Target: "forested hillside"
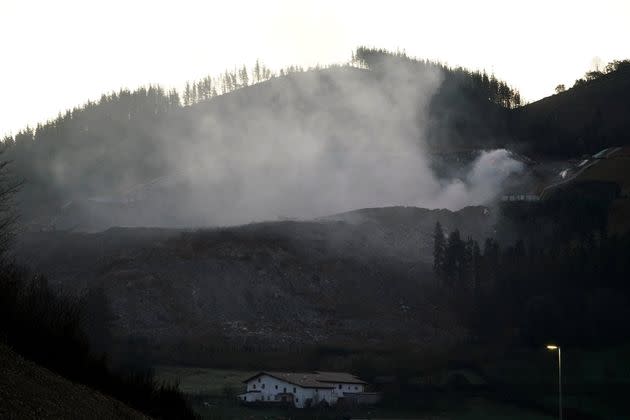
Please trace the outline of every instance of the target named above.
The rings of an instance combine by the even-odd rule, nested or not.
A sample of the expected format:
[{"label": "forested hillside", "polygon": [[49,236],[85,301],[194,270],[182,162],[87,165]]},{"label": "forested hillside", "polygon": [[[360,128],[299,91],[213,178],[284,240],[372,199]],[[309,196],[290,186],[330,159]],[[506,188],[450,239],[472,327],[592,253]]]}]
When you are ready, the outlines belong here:
[{"label": "forested hillside", "polygon": [[[12,161],[14,175],[25,182],[18,198],[23,221],[37,228],[85,226],[137,225],[141,223],[182,226],[235,223],[272,218],[284,215],[308,217],[357,208],[397,204],[422,205],[429,202],[448,207],[435,196],[443,174],[458,172],[443,165],[460,168],[475,157],[444,158],[444,153],[468,153],[480,149],[511,147],[543,160],[549,157],[571,157],[627,142],[630,75],[623,61],[553,97],[523,106],[518,91],[491,75],[412,58],[404,54],[360,47],[347,65],[308,69],[290,67],[275,73],[258,61],[252,68],[243,67],[188,83],[181,94],[158,86],[108,93],[97,100],[61,114],[57,118],[4,139],[7,157]],[[436,162],[426,152],[441,154],[436,175]],[[362,190],[381,185],[382,193]],[[235,208],[255,210],[234,213]]]},{"label": "forested hillside", "polygon": [[588,72],[583,79],[578,79],[573,87],[566,89],[562,84],[557,87],[557,94],[514,110],[511,114],[511,135],[518,140],[524,149],[539,156],[558,157],[562,158],[593,154],[607,147],[630,144],[630,100],[630,60],[611,62],[603,72]]},{"label": "forested hillside", "polygon": [[[168,194],[184,194],[191,189],[198,191],[191,183],[218,185],[220,190],[238,191],[242,183],[263,171],[274,171],[273,162],[234,177],[215,167],[225,166],[245,152],[267,144],[276,149],[287,148],[287,158],[300,161],[308,150],[325,149],[342,160],[356,149],[367,155],[380,154],[379,148],[387,148],[386,142],[405,142],[405,147],[425,148],[428,143],[435,149],[448,150],[452,148],[501,144],[490,132],[506,130],[499,115],[521,103],[518,93],[492,76],[410,58],[403,54],[359,47],[348,65],[306,70],[291,66],[276,74],[258,61],[252,69],[244,67],[188,83],[182,93],[155,86],[106,94],[99,99],[61,114],[57,118],[4,139],[8,158],[13,161],[13,173],[26,183],[19,197],[24,221],[44,225],[54,223],[60,210],[89,199],[88,205],[135,200],[147,184],[166,176],[173,187]],[[219,190],[206,191],[197,195],[222,196]],[[354,207],[363,207],[379,203],[357,202]],[[183,199],[179,198],[161,207],[171,207]],[[309,152],[307,159],[324,161]],[[313,172],[327,172],[326,167],[316,167]],[[275,170],[283,172],[295,169],[282,167]],[[234,201],[225,198],[216,202]]]}]

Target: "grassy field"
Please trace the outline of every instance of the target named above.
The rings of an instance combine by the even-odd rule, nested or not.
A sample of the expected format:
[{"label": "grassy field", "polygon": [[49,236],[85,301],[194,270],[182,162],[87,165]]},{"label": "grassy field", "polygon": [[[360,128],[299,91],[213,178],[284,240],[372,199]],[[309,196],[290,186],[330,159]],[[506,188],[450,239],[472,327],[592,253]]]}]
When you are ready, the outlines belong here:
[{"label": "grassy field", "polygon": [[[249,418],[253,419],[290,418],[295,419],[308,418],[335,419],[347,414],[354,418],[385,419],[471,419],[550,419],[557,408],[557,368],[555,355],[544,350],[539,352],[527,352],[520,354],[512,354],[506,359],[480,365],[490,384],[495,384],[494,390],[471,396],[444,393],[429,397],[421,408],[389,407],[372,407],[347,413],[335,411],[320,412],[271,408],[257,408],[240,406],[232,396],[244,390],[242,381],[256,372],[249,371],[163,366],[156,369],[157,379],[169,382],[178,382],[181,390],[194,397],[194,409],[202,418],[215,419],[232,419]],[[567,417],[614,420],[630,418],[625,402],[625,395],[630,388],[630,371],[627,360],[630,353],[630,346],[626,345],[598,351],[582,351],[570,349],[563,353],[563,364],[564,400]],[[409,406],[421,406],[412,402]]]},{"label": "grassy field", "polygon": [[178,383],[180,388],[184,393],[192,395],[202,395],[214,398],[221,398],[225,396],[227,391],[233,394],[241,393],[245,389],[243,381],[257,372],[250,371],[228,370],[216,369],[167,366],[161,366],[155,369],[156,379],[170,383],[174,382]]},{"label": "grassy field", "polygon": [[245,407],[240,405],[217,402],[198,402],[194,407],[196,412],[204,419],[214,420],[223,419],[250,419],[254,420],[271,419],[292,419],[296,420],[309,419],[329,420],[346,418],[359,419],[452,420],[551,420],[555,417],[524,409],[479,398],[468,398],[470,399],[453,401],[449,399],[437,401],[435,407],[428,409],[414,409],[379,407],[372,407],[347,411],[334,409],[317,411],[311,410]]},{"label": "grassy field", "polygon": [[178,382],[181,390],[194,397],[194,410],[204,419],[307,419],[318,418],[322,420],[344,418],[387,419],[417,419],[448,420],[452,419],[473,420],[483,419],[548,420],[553,418],[535,412],[482,398],[453,398],[446,396],[431,402],[431,406],[421,409],[382,407],[372,407],[347,411],[328,410],[320,411],[277,408],[245,407],[239,404],[232,398],[226,398],[244,390],[242,381],[256,372],[249,371],[167,366],[161,366],[156,369],[156,379],[169,382]]}]

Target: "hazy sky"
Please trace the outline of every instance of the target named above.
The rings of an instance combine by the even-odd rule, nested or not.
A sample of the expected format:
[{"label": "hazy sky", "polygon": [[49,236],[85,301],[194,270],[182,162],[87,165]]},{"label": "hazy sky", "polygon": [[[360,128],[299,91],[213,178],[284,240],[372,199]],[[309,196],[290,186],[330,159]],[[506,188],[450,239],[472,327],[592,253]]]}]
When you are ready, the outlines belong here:
[{"label": "hazy sky", "polygon": [[54,117],[58,112],[124,86],[131,88],[151,82],[180,88],[186,79],[194,79],[242,64],[252,64],[258,57],[273,69],[293,64],[308,65],[346,62],[357,45],[405,49],[409,55],[438,60],[475,69],[486,69],[520,89],[526,99],[532,101],[551,94],[558,83],[571,84],[599,59],[603,64],[613,59],[630,58],[630,0],[569,1],[465,1],[268,0],[264,1],[122,0],[95,1],[83,0],[0,0],[0,135],[16,131],[28,124]]}]

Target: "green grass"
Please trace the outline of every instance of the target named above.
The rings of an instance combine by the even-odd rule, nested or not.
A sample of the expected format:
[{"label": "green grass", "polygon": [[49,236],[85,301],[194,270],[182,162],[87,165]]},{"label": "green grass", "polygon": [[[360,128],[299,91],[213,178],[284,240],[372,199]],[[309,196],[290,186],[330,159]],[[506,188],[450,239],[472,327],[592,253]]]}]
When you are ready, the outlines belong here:
[{"label": "green grass", "polygon": [[552,420],[556,417],[538,413],[535,411],[524,409],[506,404],[496,402],[481,398],[471,398],[464,401],[462,405],[456,408],[452,408],[447,400],[441,403],[443,407],[440,414],[446,419],[471,420],[485,419],[492,420],[508,419],[515,420]]},{"label": "green grass", "polygon": [[536,412],[479,398],[470,398],[462,400],[445,398],[436,402],[435,408],[427,409],[390,408],[384,407],[368,407],[349,411],[331,409],[320,411],[302,409],[263,408],[247,407],[220,401],[204,401],[200,400],[194,407],[198,415],[203,419],[231,419],[249,419],[253,420],[272,419],[285,419],[289,418],[297,420],[310,419],[330,420],[343,418],[372,419],[465,420],[551,420],[556,417],[546,415],[542,415]]},{"label": "green grass", "polygon": [[194,395],[204,395],[212,397],[224,397],[226,389],[230,389],[235,393],[239,393],[245,390],[243,381],[258,372],[248,371],[188,367],[166,366],[159,366],[155,370],[156,379],[161,381],[170,382],[177,382],[181,391],[187,394]]},{"label": "green grass", "polygon": [[[569,347],[563,348],[563,397],[565,409],[575,411],[598,418],[615,420],[629,418],[630,411],[625,403],[624,398],[630,388],[630,344],[609,347],[608,349],[588,350],[573,349]],[[521,396],[524,403],[528,401],[545,407],[551,411],[557,408],[557,356],[544,350],[530,352],[483,365],[482,369],[490,383],[504,384],[506,388],[512,390],[512,394]]]},{"label": "green grass", "polygon": [[[155,371],[157,380],[178,383],[184,393],[195,396],[194,408],[196,413],[205,419],[264,419],[283,418],[306,419],[318,417],[322,420],[340,418],[341,413],[337,411],[321,412],[275,408],[258,408],[242,406],[232,399],[226,399],[226,388],[233,394],[244,391],[243,380],[257,372],[249,371],[171,366],[159,366]],[[353,417],[376,419],[432,419],[436,420],[459,419],[466,420],[489,419],[542,420],[555,418],[536,411],[482,398],[442,395],[424,409],[375,407],[355,410],[350,413]],[[557,405],[553,356],[542,352],[538,358],[528,355],[522,360],[504,361],[491,369],[486,365],[486,371],[493,379],[522,390],[523,399],[544,405],[552,413]],[[618,362],[618,356],[628,349],[623,347],[614,351],[605,352],[605,356],[596,352],[585,352],[579,355],[579,364],[574,360],[566,366],[581,370],[577,375],[590,385],[603,383],[602,370],[613,362]],[[577,397],[569,392],[565,393],[565,405],[600,418],[620,419],[625,417],[618,415],[624,408],[621,402],[612,405],[596,396],[583,394]],[[543,384],[543,389],[532,390],[532,384]],[[567,378],[576,379],[576,373],[567,373]],[[624,374],[618,374],[615,379],[619,380]],[[571,391],[571,387],[567,385],[567,391]]]},{"label": "green grass", "polygon": [[203,419],[287,419],[309,419],[318,418],[322,420],[337,419],[347,414],[355,418],[378,419],[416,419],[449,420],[453,419],[472,420],[492,419],[537,420],[549,420],[553,418],[525,409],[480,398],[441,397],[432,403],[430,407],[423,409],[379,407],[369,407],[353,410],[349,412],[332,410],[320,411],[276,408],[249,407],[241,405],[234,400],[225,398],[225,388],[237,393],[245,389],[242,381],[257,372],[249,371],[171,366],[158,366],[155,371],[157,379],[169,382],[178,382],[180,388],[184,393],[195,396],[193,407],[196,413]]}]

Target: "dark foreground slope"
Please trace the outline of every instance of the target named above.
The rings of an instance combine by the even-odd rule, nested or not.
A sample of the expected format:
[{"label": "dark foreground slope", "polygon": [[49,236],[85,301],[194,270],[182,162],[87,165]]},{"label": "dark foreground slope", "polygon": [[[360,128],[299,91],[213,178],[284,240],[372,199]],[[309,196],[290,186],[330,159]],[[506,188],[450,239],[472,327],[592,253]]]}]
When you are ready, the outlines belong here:
[{"label": "dark foreground slope", "polygon": [[120,402],[82,385],[74,383],[34,363],[24,359],[6,346],[0,344],[0,403],[0,418],[5,419],[88,419],[143,419],[147,417]]}]

